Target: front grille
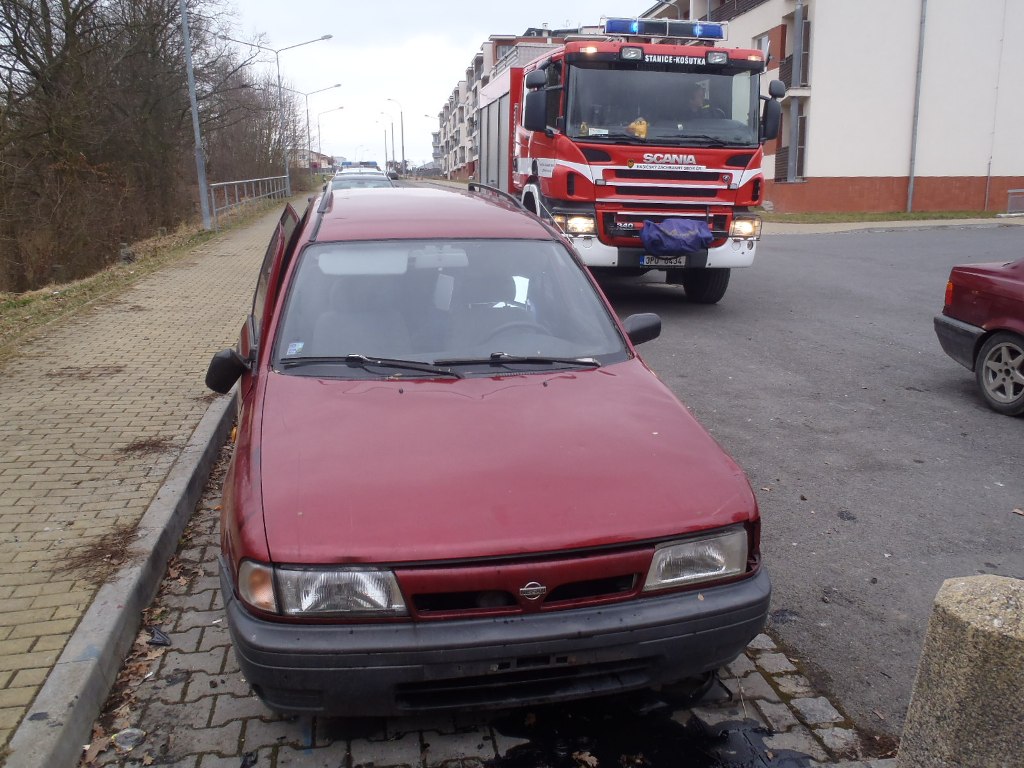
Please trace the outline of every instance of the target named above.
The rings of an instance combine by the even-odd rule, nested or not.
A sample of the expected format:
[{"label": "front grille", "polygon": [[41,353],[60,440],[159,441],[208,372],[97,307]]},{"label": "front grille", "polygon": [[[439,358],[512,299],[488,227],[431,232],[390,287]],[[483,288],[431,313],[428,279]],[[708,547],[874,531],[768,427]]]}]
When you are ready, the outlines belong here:
[{"label": "front grille", "polygon": [[[491,610],[508,613],[510,609],[517,610],[519,603],[511,592],[501,590],[416,593],[412,595],[412,602],[417,614],[423,617],[441,613],[448,614],[468,611],[479,613]],[[638,574],[628,573],[603,578],[579,580],[562,584],[555,587],[540,600],[530,602],[532,606],[541,607],[564,603],[571,603],[629,596],[635,592]]]},{"label": "front grille", "polygon": [[715,198],[719,193],[721,189],[710,187],[673,187],[669,186],[649,187],[636,185],[615,187],[615,194],[622,196],[650,196],[662,198]]},{"label": "front grille", "polygon": [[541,557],[514,562],[477,562],[396,569],[396,575],[415,619],[426,620],[520,614],[569,609],[624,601],[639,598],[639,585],[650,564],[652,548],[640,547],[619,550]]},{"label": "front grille", "polygon": [[672,210],[662,214],[650,211],[640,213],[622,212],[615,213],[609,212],[603,214],[602,221],[604,232],[613,237],[620,238],[634,238],[639,244],[640,234],[644,220],[650,220],[656,223],[660,223],[669,218],[687,218],[693,220],[702,220],[706,221],[716,241],[728,237],[728,218],[725,214],[708,215],[706,211],[690,210],[686,211]]},{"label": "front grille", "polygon": [[708,181],[713,182],[721,180],[718,172],[696,171],[649,171],[629,169],[616,169],[607,176],[610,180],[621,179],[664,180],[695,181]]},{"label": "front grille", "polygon": [[497,666],[510,671],[499,671],[494,674],[403,684],[395,689],[396,702],[401,709],[421,711],[487,706],[514,707],[520,702],[567,698],[580,695],[591,695],[647,686],[650,682],[653,659],[645,659],[574,665],[568,656],[522,657]]}]

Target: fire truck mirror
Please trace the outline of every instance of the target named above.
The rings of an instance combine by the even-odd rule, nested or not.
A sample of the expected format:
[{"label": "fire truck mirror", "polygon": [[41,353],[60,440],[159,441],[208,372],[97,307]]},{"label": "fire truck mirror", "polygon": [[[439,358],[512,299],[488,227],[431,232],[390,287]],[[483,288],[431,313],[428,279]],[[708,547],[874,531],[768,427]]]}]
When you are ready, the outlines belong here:
[{"label": "fire truck mirror", "polygon": [[770,98],[781,98],[785,96],[786,92],[786,86],[784,82],[780,80],[770,80],[768,89]]},{"label": "fire truck mirror", "polygon": [[540,88],[546,85],[546,75],[544,71],[540,70],[534,70],[526,75],[525,80],[525,85],[527,89],[533,89]]},{"label": "fire truck mirror", "polygon": [[525,95],[523,117],[523,124],[526,129],[532,131],[544,131],[547,127],[546,92],[542,90],[530,91]]},{"label": "fire truck mirror", "polygon": [[778,135],[781,119],[781,103],[773,98],[764,102],[761,129],[761,140],[764,141],[775,139]]}]

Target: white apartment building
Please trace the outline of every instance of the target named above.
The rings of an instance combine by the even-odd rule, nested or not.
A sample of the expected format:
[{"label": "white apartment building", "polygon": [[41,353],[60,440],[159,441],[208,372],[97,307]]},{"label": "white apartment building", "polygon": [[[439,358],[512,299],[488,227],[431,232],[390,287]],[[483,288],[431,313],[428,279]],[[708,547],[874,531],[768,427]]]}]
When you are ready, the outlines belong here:
[{"label": "white apartment building", "polygon": [[654,4],[644,15],[729,21],[729,46],[767,49],[773,58],[767,79],[780,78],[790,87],[783,105],[783,127],[779,139],[765,146],[766,199],[779,211],[877,211],[1006,210],[1009,190],[1024,188],[1024,155],[1017,143],[1024,134],[1024,94],[1018,82],[1024,69],[1024,2],[1016,0],[914,0],[679,0]]},{"label": "white apartment building", "polygon": [[450,179],[467,180],[476,178],[479,158],[479,134],[478,115],[481,89],[508,67],[513,58],[522,56],[524,51],[532,50],[528,44],[545,44],[561,42],[561,35],[570,30],[552,30],[543,27],[527,29],[523,35],[493,35],[483,43],[465,72],[465,77],[453,90],[439,115],[438,160],[442,175]]}]

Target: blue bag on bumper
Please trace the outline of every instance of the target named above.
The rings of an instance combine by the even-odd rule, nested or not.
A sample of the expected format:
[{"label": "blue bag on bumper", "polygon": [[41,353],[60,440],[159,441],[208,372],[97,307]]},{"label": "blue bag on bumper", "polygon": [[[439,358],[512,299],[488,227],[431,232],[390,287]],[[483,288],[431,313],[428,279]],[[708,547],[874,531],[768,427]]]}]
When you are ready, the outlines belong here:
[{"label": "blue bag on bumper", "polygon": [[708,248],[714,239],[706,221],[680,218],[664,219],[660,224],[645,219],[641,232],[641,240],[646,251],[649,255],[670,257],[689,254]]}]

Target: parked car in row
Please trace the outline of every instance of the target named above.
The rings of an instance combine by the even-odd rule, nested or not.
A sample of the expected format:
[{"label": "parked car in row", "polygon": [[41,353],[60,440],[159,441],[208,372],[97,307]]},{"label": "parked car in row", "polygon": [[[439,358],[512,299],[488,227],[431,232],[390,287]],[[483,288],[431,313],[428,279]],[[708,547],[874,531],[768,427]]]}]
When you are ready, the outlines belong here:
[{"label": "parked car in row", "polygon": [[230,632],[244,677],[274,711],[370,716],[554,702],[668,684],[699,688],[764,628],[772,588],[761,559],[759,506],[742,471],[639,357],[634,346],[659,336],[661,319],[645,312],[619,321],[594,280],[560,232],[495,191],[472,185],[466,193],[423,188],[327,191],[300,216],[287,206],[269,244],[238,346],[215,354],[205,381],[214,391],[227,392],[237,383],[240,404],[237,440],[223,491],[221,581]]},{"label": "parked car in row", "polygon": [[953,359],[974,372],[980,392],[988,406],[1001,413],[1013,416],[1024,414],[1024,257],[1011,262],[958,265],[952,268],[947,283],[943,311],[934,318],[934,327],[943,350]]},{"label": "parked car in row", "polygon": [[337,175],[327,183],[332,190],[347,189],[390,188],[397,186],[388,176],[382,173],[352,173]]}]

